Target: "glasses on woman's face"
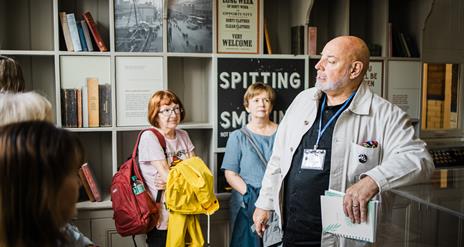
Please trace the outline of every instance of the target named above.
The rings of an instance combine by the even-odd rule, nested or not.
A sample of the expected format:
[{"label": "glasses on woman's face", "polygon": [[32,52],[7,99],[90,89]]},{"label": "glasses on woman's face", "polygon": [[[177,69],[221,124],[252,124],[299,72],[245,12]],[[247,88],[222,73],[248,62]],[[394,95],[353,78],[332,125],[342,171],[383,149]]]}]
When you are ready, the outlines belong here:
[{"label": "glasses on woman's face", "polygon": [[178,114],[180,114],[181,110],[179,106],[176,106],[172,108],[166,108],[162,110],[159,111],[160,114],[165,116],[168,117],[173,113]]}]

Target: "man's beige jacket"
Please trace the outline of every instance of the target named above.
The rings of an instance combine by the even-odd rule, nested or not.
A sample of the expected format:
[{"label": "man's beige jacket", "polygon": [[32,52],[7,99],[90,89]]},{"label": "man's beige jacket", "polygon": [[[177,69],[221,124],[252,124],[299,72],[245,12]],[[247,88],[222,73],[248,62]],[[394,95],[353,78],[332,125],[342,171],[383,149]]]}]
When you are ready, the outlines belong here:
[{"label": "man's beige jacket", "polygon": [[[374,179],[382,192],[401,186],[421,181],[429,177],[434,168],[432,159],[426,148],[426,144],[415,136],[414,129],[407,114],[398,107],[377,95],[373,93],[367,84],[363,82],[359,87],[349,107],[343,111],[335,124],[332,142],[331,162],[329,188],[343,192],[351,185],[357,182],[362,177],[367,175]],[[283,181],[289,170],[293,156],[303,136],[311,127],[316,119],[321,92],[315,88],[310,88],[302,92],[297,96],[289,107],[278,128],[272,153],[262,182],[262,186],[259,197],[255,205],[260,208],[268,210],[275,210],[281,220],[281,192]],[[323,247],[326,242],[328,246],[343,244],[336,237],[324,233],[323,240]],[[359,145],[367,141],[377,141],[379,144],[377,148],[367,148]],[[367,158],[367,162],[361,163],[359,158],[360,154]]]}]

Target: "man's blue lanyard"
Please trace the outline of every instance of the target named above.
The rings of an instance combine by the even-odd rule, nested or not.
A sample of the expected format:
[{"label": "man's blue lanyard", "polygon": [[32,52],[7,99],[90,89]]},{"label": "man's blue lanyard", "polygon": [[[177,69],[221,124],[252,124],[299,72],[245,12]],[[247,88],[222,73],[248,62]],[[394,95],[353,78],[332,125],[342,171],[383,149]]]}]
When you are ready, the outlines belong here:
[{"label": "man's blue lanyard", "polygon": [[355,92],[354,91],[351,95],[345,102],[342,106],[329,120],[322,129],[322,132],[321,130],[323,115],[326,102],[326,95],[324,94],[323,102],[322,102],[320,118],[319,124],[318,135],[317,140],[314,146],[314,150],[316,150],[318,146],[320,139],[322,135],[330,124],[336,119],[347,106],[348,104],[355,94]]}]

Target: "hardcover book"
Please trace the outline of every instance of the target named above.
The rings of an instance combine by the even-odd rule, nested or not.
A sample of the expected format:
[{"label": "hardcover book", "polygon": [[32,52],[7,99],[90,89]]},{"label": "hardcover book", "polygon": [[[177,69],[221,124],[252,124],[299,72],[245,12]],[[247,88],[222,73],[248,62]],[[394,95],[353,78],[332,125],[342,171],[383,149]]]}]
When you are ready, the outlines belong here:
[{"label": "hardcover book", "polygon": [[98,79],[96,78],[87,78],[87,87],[88,109],[88,117],[89,127],[99,127],[99,92]]},{"label": "hardcover book", "polygon": [[92,170],[89,166],[88,163],[86,163],[82,165],[80,169],[81,169],[88,184],[90,188],[92,194],[95,199],[95,201],[99,202],[102,201],[102,198],[100,190],[96,181],[95,178],[94,174]]},{"label": "hardcover book", "polygon": [[91,202],[93,202],[95,201],[95,197],[94,197],[90,188],[90,186],[85,176],[82,168],[81,167],[78,171],[79,176],[82,186],[83,187],[88,198]]},{"label": "hardcover book", "polygon": [[71,13],[66,15],[67,17],[68,25],[70,32],[72,42],[74,49],[74,51],[79,52],[77,51],[82,51],[78,30],[74,13]]},{"label": "hardcover book", "polygon": [[77,117],[77,96],[76,89],[61,89],[61,107],[62,125],[63,127],[72,128],[78,127],[77,122],[78,122]]},{"label": "hardcover book", "polygon": [[83,124],[82,117],[83,117],[82,112],[82,90],[80,89],[76,89],[77,109],[77,126],[78,128],[82,128],[82,122]]},{"label": "hardcover book", "polygon": [[66,12],[60,12],[59,15],[62,27],[62,31],[64,38],[67,50],[68,51],[74,51],[74,49],[70,32],[69,28],[68,23]]},{"label": "hardcover book", "polygon": [[368,208],[367,221],[359,224],[353,223],[351,221],[344,213],[343,206],[343,199],[344,193],[330,190],[325,192],[325,195],[321,195],[321,207],[322,227],[322,231],[327,232],[347,238],[365,241],[373,243],[375,242],[377,223],[377,214],[379,202],[380,201],[374,200],[369,201]]},{"label": "hardcover book", "polygon": [[91,51],[95,51],[94,50],[93,46],[92,41],[88,27],[84,19],[80,21],[82,27],[85,39],[86,45],[88,49],[88,51],[93,52]]},{"label": "hardcover book", "polygon": [[81,90],[82,92],[82,127],[87,128],[89,127],[89,120],[88,101],[88,90],[87,85],[84,85]]},{"label": "hardcover book", "polygon": [[309,26],[307,32],[308,30],[308,37],[307,41],[308,47],[308,55],[317,55],[317,27],[313,26]]},{"label": "hardcover book", "polygon": [[111,84],[101,84],[103,85],[99,85],[99,117],[100,127],[110,127],[112,124],[111,101]]},{"label": "hardcover book", "polygon": [[291,28],[291,53],[295,55],[302,54],[304,54],[304,26],[294,26],[292,27]]},{"label": "hardcover book", "polygon": [[88,51],[87,45],[86,43],[84,34],[83,29],[81,23],[82,22],[78,22],[76,23],[77,27],[79,36],[80,44],[81,42],[82,51]]},{"label": "hardcover book", "polygon": [[90,12],[86,12],[82,14],[89,28],[96,43],[98,47],[101,52],[105,52],[109,50],[108,49],[105,44],[97,28],[97,26]]}]

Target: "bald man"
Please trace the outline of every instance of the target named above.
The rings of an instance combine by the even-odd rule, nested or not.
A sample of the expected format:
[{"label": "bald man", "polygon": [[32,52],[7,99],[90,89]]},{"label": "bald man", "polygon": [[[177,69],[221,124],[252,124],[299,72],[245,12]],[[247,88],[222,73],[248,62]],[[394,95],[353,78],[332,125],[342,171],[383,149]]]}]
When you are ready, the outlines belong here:
[{"label": "bald man", "polygon": [[369,64],[369,51],[364,41],[354,36],[342,36],[329,41],[323,49],[320,60],[315,66],[317,74],[315,87],[301,92],[294,100],[288,109],[277,131],[273,152],[267,167],[253,218],[258,234],[280,234],[273,228],[273,233],[264,232],[273,209],[278,219],[278,224],[283,231],[283,246],[331,246],[345,243],[349,246],[362,246],[367,243],[336,237],[328,233],[322,234],[320,198],[328,188],[346,193],[343,204],[345,213],[355,224],[367,220],[367,202],[381,192],[428,178],[434,167],[424,142],[415,137],[414,130],[406,113],[399,108],[372,92],[370,88],[363,80]]}]

